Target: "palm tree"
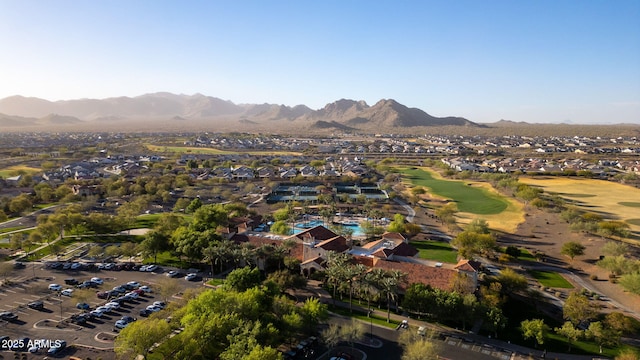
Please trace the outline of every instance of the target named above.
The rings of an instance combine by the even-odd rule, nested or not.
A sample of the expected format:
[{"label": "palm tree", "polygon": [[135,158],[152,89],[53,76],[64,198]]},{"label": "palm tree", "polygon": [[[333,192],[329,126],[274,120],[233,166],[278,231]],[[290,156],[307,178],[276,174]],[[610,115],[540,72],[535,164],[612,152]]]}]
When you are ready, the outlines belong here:
[{"label": "palm tree", "polygon": [[398,297],[399,286],[405,281],[407,274],[401,272],[397,270],[393,270],[386,273],[379,283],[380,288],[381,292],[385,294],[387,299],[387,308],[388,312],[387,317],[387,322],[390,322],[390,310],[391,300],[396,301]]},{"label": "palm tree", "polygon": [[250,265],[248,266],[252,267],[256,264],[253,263],[256,256],[256,249],[254,245],[250,243],[246,242],[248,243],[243,243],[240,247],[240,259],[246,263],[244,264]]},{"label": "palm tree", "polygon": [[384,276],[385,270],[378,268],[373,268],[364,275],[362,279],[363,284],[366,288],[367,298],[367,308],[370,309],[371,307],[371,299],[374,291],[379,291],[379,283]]},{"label": "palm tree", "polygon": [[216,260],[218,255],[216,245],[212,244],[202,250],[203,259],[204,261],[209,263],[211,267],[211,276],[213,276],[214,272],[214,264]]},{"label": "palm tree", "polygon": [[354,282],[360,281],[361,278],[366,274],[367,268],[362,264],[358,264],[354,265],[350,265],[345,268],[345,278],[348,278],[347,282],[349,286],[349,308],[351,314],[352,312],[352,299],[354,284]]},{"label": "palm tree", "polygon": [[344,270],[348,262],[348,254],[342,253],[328,252],[326,268],[327,279],[329,283],[331,283],[333,287],[333,305],[335,306],[336,291],[338,286],[345,277]]}]

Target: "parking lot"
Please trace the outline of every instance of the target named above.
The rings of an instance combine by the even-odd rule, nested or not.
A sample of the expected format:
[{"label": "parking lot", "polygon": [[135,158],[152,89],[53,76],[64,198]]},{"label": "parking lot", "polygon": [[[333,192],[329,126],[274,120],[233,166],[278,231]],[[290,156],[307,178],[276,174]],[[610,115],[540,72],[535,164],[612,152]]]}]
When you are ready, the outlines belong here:
[{"label": "parking lot", "polygon": [[[125,316],[141,319],[140,311],[157,301],[163,301],[154,286],[165,277],[169,269],[157,269],[153,272],[133,270],[100,270],[96,268],[89,270],[53,269],[42,263],[27,263],[26,267],[14,270],[7,279],[8,283],[0,287],[0,312],[11,312],[19,317],[10,321],[0,320],[0,336],[4,339],[2,352],[20,353],[19,359],[40,359],[44,356],[66,358],[72,356],[108,359],[110,351],[113,347],[113,340],[117,334],[114,323]],[[128,283],[137,282],[139,286],[148,286],[152,292],[141,292],[136,298],[121,302],[119,308],[105,312],[102,317],[90,318],[85,322],[71,321],[79,314],[87,312],[107,303],[109,299],[100,299],[94,294],[98,291],[103,292]],[[73,278],[81,283],[97,276],[103,280],[103,284],[84,290],[85,300],[80,295],[80,290],[73,285],[65,284],[65,280]],[[30,354],[26,345],[16,351],[6,348],[11,345],[33,343],[35,339],[48,341],[40,341],[45,345],[36,353]],[[52,343],[64,341],[69,345],[74,345],[53,356],[46,354]],[[178,276],[175,281],[181,286],[180,293],[186,289],[201,286],[202,281],[188,281]],[[60,284],[62,289],[74,289],[74,294],[67,296],[61,295],[62,291],[50,290],[50,284]],[[80,302],[86,302],[90,308],[84,311],[75,306]],[[28,304],[37,307],[35,302],[42,302],[42,308],[30,308]],[[174,294],[167,302],[177,300]],[[127,291],[131,291],[135,288],[130,285]],[[118,296],[113,294],[112,299]]]}]

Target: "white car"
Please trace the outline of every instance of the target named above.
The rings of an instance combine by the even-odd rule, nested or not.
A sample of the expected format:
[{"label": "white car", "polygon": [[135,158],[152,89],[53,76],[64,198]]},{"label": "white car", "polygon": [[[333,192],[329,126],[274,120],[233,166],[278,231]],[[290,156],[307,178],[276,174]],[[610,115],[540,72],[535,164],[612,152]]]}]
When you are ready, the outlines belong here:
[{"label": "white car", "polygon": [[94,277],[90,279],[90,281],[98,285],[102,285],[104,283],[103,279],[102,279],[98,277]]},{"label": "white car", "polygon": [[101,306],[95,309],[96,310],[103,312],[101,313],[106,313],[111,311],[112,309],[111,307],[104,305],[102,306]]},{"label": "white car", "polygon": [[106,303],[104,306],[108,307],[112,309],[120,309],[120,304],[117,302],[108,302],[110,303]]},{"label": "white car", "polygon": [[153,305],[150,305],[146,307],[147,312],[148,311],[155,312],[161,311],[162,309],[161,307]]},{"label": "white car", "polygon": [[115,322],[115,328],[118,329],[123,329],[129,325],[129,322],[127,322],[123,320],[119,320]]},{"label": "white car", "polygon": [[140,265],[139,271],[141,272],[145,272],[148,266],[146,265],[142,265],[141,267]]},{"label": "white car", "polygon": [[74,290],[70,288],[66,289],[65,289],[61,291],[61,294],[65,296],[70,296],[68,297],[72,296]]},{"label": "white car", "polygon": [[197,278],[197,274],[195,273],[190,273],[185,276],[185,280],[190,281],[192,281],[196,279]]},{"label": "white car", "polygon": [[59,284],[50,284],[48,287],[48,289],[54,291],[58,291],[62,290],[62,286]]},{"label": "white car", "polygon": [[133,299],[137,299],[139,297],[138,293],[134,292],[129,292],[124,295],[125,297],[129,297]]},{"label": "white car", "polygon": [[153,265],[149,265],[147,266],[145,271],[148,272],[152,272],[158,269],[158,266],[154,264]]},{"label": "white car", "polygon": [[152,306],[156,306],[162,308],[160,309],[164,309],[166,307],[166,303],[162,301],[156,301],[152,303]]},{"label": "white car", "polygon": [[140,284],[138,282],[134,281],[130,281],[126,284],[131,287],[136,288],[140,287]]},{"label": "white car", "polygon": [[100,318],[104,315],[105,312],[104,309],[97,308],[97,309],[91,311],[90,314],[95,317]]},{"label": "white car", "polygon": [[143,285],[145,286],[140,286],[142,287],[138,288],[146,293],[150,293],[153,292],[151,288],[149,286]]}]

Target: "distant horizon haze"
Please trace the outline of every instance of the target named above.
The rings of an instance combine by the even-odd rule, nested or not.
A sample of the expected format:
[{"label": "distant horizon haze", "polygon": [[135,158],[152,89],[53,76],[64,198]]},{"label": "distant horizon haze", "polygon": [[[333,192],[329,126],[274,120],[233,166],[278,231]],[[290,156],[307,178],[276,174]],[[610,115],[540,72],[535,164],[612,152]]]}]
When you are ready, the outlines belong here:
[{"label": "distant horizon haze", "polygon": [[640,0],[601,1],[555,0],[525,1],[496,0],[491,2],[410,0],[397,3],[329,0],[323,2],[227,0],[177,2],[148,0],[95,2],[22,0],[0,2],[0,42],[5,56],[0,58],[0,99],[16,95],[52,100],[101,99],[124,96],[131,97],[163,91],[179,94],[200,94],[227,99],[237,104],[282,104],[292,107],[301,103],[315,110],[341,98],[366,101],[370,105],[381,99],[391,99],[437,116],[460,116],[477,123],[493,123],[503,119],[515,122],[589,124],[640,124]]}]

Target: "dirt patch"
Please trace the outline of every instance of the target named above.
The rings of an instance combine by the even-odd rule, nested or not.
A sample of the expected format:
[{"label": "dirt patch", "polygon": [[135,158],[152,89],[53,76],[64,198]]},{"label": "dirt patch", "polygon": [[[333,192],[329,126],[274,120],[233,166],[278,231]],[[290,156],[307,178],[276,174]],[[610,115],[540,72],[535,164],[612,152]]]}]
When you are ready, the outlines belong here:
[{"label": "dirt patch", "polygon": [[[568,223],[561,219],[558,213],[549,213],[527,206],[526,211],[525,222],[520,225],[515,233],[511,234],[506,233],[498,235],[498,241],[501,246],[513,245],[527,249],[531,252],[538,251],[543,252],[546,256],[546,262],[552,265],[567,267],[572,267],[582,280],[588,283],[592,288],[632,310],[640,313],[640,296],[624,291],[621,286],[608,281],[608,272],[595,264],[602,254],[601,248],[608,240],[588,234],[572,232]],[[585,246],[585,255],[576,258],[572,261],[561,253],[562,246],[569,241],[577,242]],[[612,305],[606,302],[600,302],[604,309],[615,309]],[[578,291],[582,286],[572,281]],[[590,275],[595,275],[597,280],[590,279]]]}]

